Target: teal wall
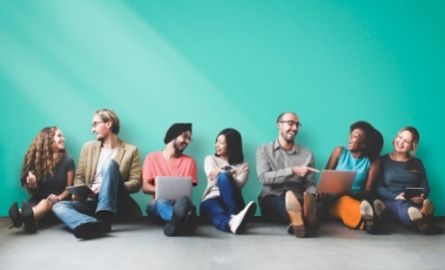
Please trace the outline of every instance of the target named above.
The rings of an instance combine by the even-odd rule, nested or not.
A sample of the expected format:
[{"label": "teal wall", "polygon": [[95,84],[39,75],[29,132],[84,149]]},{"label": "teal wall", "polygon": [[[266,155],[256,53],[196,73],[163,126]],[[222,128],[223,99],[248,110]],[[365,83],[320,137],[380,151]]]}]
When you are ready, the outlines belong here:
[{"label": "teal wall", "polygon": [[[407,124],[417,126],[422,136],[418,154],[424,161],[433,191],[431,195],[436,202],[438,215],[445,215],[443,163],[445,125],[443,119],[445,43],[445,1],[355,1],[351,0],[275,1],[256,0],[248,1],[53,1],[0,1],[0,112],[2,124],[0,131],[0,216],[5,216],[12,201],[25,198],[26,194],[20,189],[18,176],[22,158],[33,137],[44,126],[57,125],[65,132],[68,150],[77,162],[82,143],[93,139],[90,129],[91,114],[100,107],[114,108],[122,120],[121,138],[140,147],[142,159],[147,153],[164,147],[162,140],[166,130],[172,122],[189,121],[194,123],[193,142],[186,151],[198,161],[200,182],[194,195],[194,202],[198,202],[206,184],[202,166],[204,156],[213,152],[214,138],[222,128],[231,127],[239,129],[243,136],[246,156],[252,170],[244,194],[248,200],[255,200],[260,188],[255,171],[255,151],[258,145],[272,141],[276,136],[275,117],[282,111],[292,110],[299,113],[303,126],[296,140],[314,150],[317,168],[322,168],[334,146],[346,144],[349,125],[356,120],[367,120],[380,129],[386,140],[384,152],[391,150],[391,140],[398,129]],[[149,197],[141,193],[135,196],[142,207]]]}]

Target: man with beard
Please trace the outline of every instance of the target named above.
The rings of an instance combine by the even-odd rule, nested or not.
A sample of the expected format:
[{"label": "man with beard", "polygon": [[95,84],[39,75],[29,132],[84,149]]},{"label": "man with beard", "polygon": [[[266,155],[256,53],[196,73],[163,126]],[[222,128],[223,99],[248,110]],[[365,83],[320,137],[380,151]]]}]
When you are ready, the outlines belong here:
[{"label": "man with beard", "polygon": [[[192,131],[192,123],[175,123],[167,130],[164,140],[166,146],[164,150],[150,153],[145,158],[142,171],[143,185],[143,192],[149,194],[154,195],[155,189],[155,183],[154,179],[158,176],[188,176],[192,178],[193,185],[197,186],[197,171],[196,162],[189,156],[182,153],[191,141]],[[167,200],[158,200],[152,199],[149,203],[146,210],[149,217],[154,217],[159,218],[166,223],[164,230],[165,236],[171,236],[189,234],[193,232],[196,227],[196,208],[187,196],[183,196],[175,201]]]},{"label": "man with beard", "polygon": [[279,115],[277,119],[278,134],[278,138],[271,143],[262,145],[258,148],[256,158],[257,170],[257,174],[263,187],[258,199],[261,210],[262,216],[269,220],[290,223],[288,229],[288,233],[300,238],[306,236],[315,231],[317,227],[315,192],[313,173],[317,171],[314,167],[314,158],[312,152],[301,145],[295,143],[295,138],[301,126],[299,118],[294,112],[286,112]]},{"label": "man with beard", "polygon": [[[55,215],[71,230],[77,238],[86,239],[94,238],[111,231],[111,223],[114,216],[126,218],[130,217],[132,212],[141,211],[128,194],[139,191],[141,184],[141,166],[138,148],[119,139],[118,135],[120,127],[119,117],[110,109],[100,109],[94,114],[90,130],[96,135],[96,141],[89,142],[84,145],[81,151],[77,169],[75,173],[74,185],[87,185],[92,191],[87,195],[77,196],[73,194],[73,201],[65,201],[55,204],[52,209]],[[137,210],[133,211],[136,205]]]}]

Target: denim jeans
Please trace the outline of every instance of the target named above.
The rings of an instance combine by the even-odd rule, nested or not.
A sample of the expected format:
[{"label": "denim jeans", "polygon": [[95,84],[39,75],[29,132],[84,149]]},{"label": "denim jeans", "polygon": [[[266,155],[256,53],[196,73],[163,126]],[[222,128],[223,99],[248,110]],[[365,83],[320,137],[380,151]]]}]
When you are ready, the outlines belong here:
[{"label": "denim jeans", "polygon": [[163,221],[167,222],[171,220],[173,215],[173,207],[174,203],[173,201],[164,199],[156,200],[152,199],[149,203],[146,210],[147,214],[150,218],[159,218]]},{"label": "denim jeans", "polygon": [[64,201],[56,203],[52,208],[53,213],[71,230],[85,223],[97,221],[96,213],[100,211],[106,211],[114,213],[119,212],[128,213],[128,200],[131,199],[121,179],[118,165],[116,161],[111,160],[104,163],[101,171],[102,177],[102,181],[99,193],[97,199],[92,199],[90,198],[85,201]]},{"label": "denim jeans", "polygon": [[279,196],[272,195],[268,195],[264,197],[259,197],[258,199],[261,210],[261,215],[265,218],[275,222],[286,223],[290,222],[286,209],[285,200],[285,192]]},{"label": "denim jeans", "polygon": [[203,201],[200,208],[201,215],[209,219],[217,229],[224,231],[229,231],[229,227],[228,225],[232,215],[234,215],[241,211],[244,207],[245,203],[242,197],[240,189],[236,186],[232,177],[232,176],[225,172],[219,174],[216,180],[220,192],[220,196],[215,198],[211,198]]},{"label": "denim jeans", "polygon": [[412,224],[413,223],[409,217],[408,214],[408,208],[411,207],[419,207],[413,203],[409,200],[386,200],[385,202],[384,200],[385,205],[385,209],[383,213],[383,217],[386,218],[390,218],[402,223],[404,225],[408,226]]}]

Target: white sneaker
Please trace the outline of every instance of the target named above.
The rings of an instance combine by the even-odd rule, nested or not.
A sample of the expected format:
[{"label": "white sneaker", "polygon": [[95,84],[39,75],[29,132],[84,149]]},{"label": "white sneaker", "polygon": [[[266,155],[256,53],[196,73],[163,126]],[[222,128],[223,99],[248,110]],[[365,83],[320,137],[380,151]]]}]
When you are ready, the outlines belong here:
[{"label": "white sneaker", "polygon": [[[245,207],[245,208],[236,215],[232,215],[232,216],[229,222],[230,231],[235,234],[237,234],[243,226],[244,224],[247,216],[251,215],[255,214],[256,206],[253,201],[250,201]],[[248,215],[246,216],[246,214],[250,214]]]},{"label": "white sneaker", "polygon": [[409,207],[407,211],[408,213],[408,215],[411,221],[418,221],[422,219],[423,217],[423,216],[420,210],[415,207]]},{"label": "white sneaker", "polygon": [[386,207],[383,201],[379,199],[375,199],[377,200],[374,200],[373,204],[374,206],[374,210],[377,217],[378,219],[381,216],[384,211],[385,207]]},{"label": "white sneaker", "polygon": [[371,205],[367,200],[363,200],[360,204],[360,213],[363,219],[365,226],[366,230],[368,231],[372,230],[372,228],[374,224],[374,213]]}]

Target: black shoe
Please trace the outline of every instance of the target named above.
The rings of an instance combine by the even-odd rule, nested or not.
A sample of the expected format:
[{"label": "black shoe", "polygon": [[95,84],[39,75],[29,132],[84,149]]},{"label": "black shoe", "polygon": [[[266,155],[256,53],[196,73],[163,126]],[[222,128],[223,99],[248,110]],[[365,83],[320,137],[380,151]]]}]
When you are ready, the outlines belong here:
[{"label": "black shoe", "polygon": [[422,234],[427,235],[434,235],[443,234],[444,231],[443,228],[433,224],[431,224],[425,221],[420,221],[416,222],[417,227]]},{"label": "black shoe", "polygon": [[102,226],[100,222],[89,222],[82,224],[75,228],[74,228],[73,232],[76,238],[82,239],[86,240],[96,238],[102,236],[104,232],[102,230],[104,229],[100,226]]},{"label": "black shoe", "polygon": [[10,217],[12,221],[12,225],[8,228],[10,229],[15,227],[17,228],[21,227],[23,222],[23,218],[18,208],[18,203],[16,202],[14,202],[9,209],[9,217]]},{"label": "black shoe", "polygon": [[110,211],[98,211],[96,214],[96,216],[98,220],[100,225],[100,229],[102,233],[106,233],[111,232],[112,228],[112,222],[114,215],[114,213]]},{"label": "black shoe", "polygon": [[196,212],[196,207],[192,205],[191,204],[191,208],[187,213],[184,222],[184,234],[193,234],[193,233],[196,229],[198,225],[198,218]]},{"label": "black shoe", "polygon": [[172,219],[168,222],[167,223],[164,228],[164,234],[167,236],[173,236],[182,234],[184,230],[184,221],[188,211],[189,211],[189,205],[190,203],[188,197],[184,196],[178,199],[177,199],[173,207],[173,214]]},{"label": "black shoe", "polygon": [[36,231],[36,225],[34,219],[33,211],[32,208],[27,201],[23,201],[22,206],[22,214],[24,225],[24,231],[28,233],[35,233]]}]

